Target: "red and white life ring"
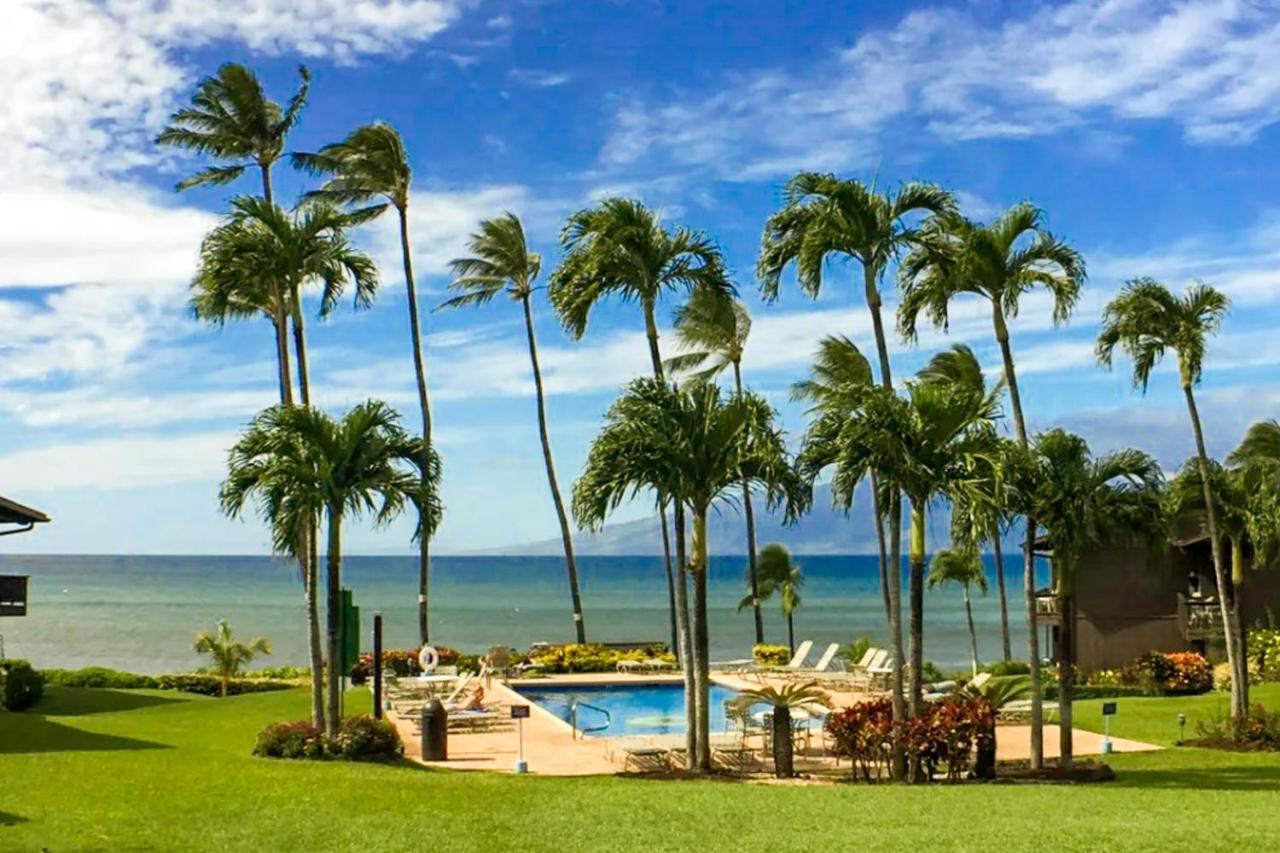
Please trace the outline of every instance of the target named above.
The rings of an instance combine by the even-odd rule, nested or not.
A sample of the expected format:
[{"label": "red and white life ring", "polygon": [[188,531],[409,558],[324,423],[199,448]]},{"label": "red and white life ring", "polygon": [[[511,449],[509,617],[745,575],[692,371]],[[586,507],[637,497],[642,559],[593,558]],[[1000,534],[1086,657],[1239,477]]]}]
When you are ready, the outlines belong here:
[{"label": "red and white life ring", "polygon": [[425,675],[433,672],[438,665],[439,661],[439,655],[438,651],[434,646],[427,644],[422,647],[418,655],[418,662],[421,670]]}]

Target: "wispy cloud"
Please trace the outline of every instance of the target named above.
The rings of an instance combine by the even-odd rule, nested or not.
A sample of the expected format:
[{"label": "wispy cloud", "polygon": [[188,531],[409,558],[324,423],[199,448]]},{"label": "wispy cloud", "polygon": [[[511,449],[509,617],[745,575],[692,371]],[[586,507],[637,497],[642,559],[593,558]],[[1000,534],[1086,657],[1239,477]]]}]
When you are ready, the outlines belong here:
[{"label": "wispy cloud", "polygon": [[557,72],[535,69],[525,69],[517,68],[510,71],[510,77],[515,82],[539,88],[550,88],[560,86],[569,82],[572,78],[568,72]]}]

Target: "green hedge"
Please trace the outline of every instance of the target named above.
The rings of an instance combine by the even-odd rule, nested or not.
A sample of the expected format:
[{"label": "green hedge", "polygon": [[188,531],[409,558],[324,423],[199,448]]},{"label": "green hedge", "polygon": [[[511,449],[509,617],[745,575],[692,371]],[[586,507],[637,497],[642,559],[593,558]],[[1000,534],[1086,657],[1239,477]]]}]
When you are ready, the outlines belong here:
[{"label": "green hedge", "polygon": [[309,721],[302,721],[272,724],[260,732],[253,753],[258,756],[271,758],[364,760],[393,759],[403,755],[403,744],[394,726],[386,721],[376,720],[365,714],[342,718],[336,738],[329,738]]},{"label": "green hedge", "polygon": [[[221,696],[222,681],[220,676],[209,674],[178,674],[176,675],[161,675],[155,679],[157,688],[168,690],[174,690],[211,696]],[[290,680],[251,678],[235,678],[230,681],[228,687],[228,695],[234,695],[290,689],[298,686],[297,682]]]},{"label": "green hedge", "polygon": [[[1074,700],[1134,697],[1151,695],[1141,687],[1134,685],[1127,686],[1117,685],[1081,685],[1077,684],[1074,691]],[[1056,700],[1058,694],[1057,683],[1045,685],[1043,693],[1046,700]]]},{"label": "green hedge", "polygon": [[158,684],[157,679],[152,676],[127,672],[101,667],[86,667],[74,670],[53,668],[41,670],[46,684],[64,687],[125,689],[156,688]]},{"label": "green hedge", "polygon": [[15,659],[0,659],[0,669],[3,673],[3,692],[0,696],[0,705],[10,711],[20,711],[35,705],[42,696],[44,683],[41,673],[32,668],[28,661]]}]

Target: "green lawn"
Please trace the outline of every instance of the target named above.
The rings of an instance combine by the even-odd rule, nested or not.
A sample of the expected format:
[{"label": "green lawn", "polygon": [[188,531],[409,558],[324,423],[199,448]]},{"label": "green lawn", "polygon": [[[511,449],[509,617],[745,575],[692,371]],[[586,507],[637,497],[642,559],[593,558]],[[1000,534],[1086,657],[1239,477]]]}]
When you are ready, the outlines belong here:
[{"label": "green lawn", "polygon": [[[249,756],[254,734],[266,722],[305,715],[304,691],[215,699],[158,692],[54,689],[34,712],[0,715],[0,850],[424,850],[731,850],[924,849],[933,850],[1273,850],[1280,802],[1280,756],[1242,755],[1181,748],[1150,754],[1112,757],[1120,778],[1115,784],[1070,787],[1019,785],[782,787],[717,781],[679,782],[615,778],[545,779],[424,770],[417,767],[269,761]],[[1213,696],[1188,699],[1122,699],[1113,734],[1164,743],[1177,739],[1176,714],[1205,715],[1222,700]],[[1081,702],[1076,713],[1081,726],[1098,727],[1100,702]],[[1280,704],[1280,684],[1258,690],[1259,701]]]}]

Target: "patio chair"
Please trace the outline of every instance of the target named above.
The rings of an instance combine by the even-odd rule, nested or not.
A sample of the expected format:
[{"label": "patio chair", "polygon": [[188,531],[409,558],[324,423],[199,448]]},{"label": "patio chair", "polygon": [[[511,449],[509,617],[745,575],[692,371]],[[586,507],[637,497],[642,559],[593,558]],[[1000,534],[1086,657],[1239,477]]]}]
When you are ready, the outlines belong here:
[{"label": "patio chair", "polygon": [[838,654],[839,648],[839,643],[831,643],[824,652],[815,665],[811,668],[797,668],[796,672],[808,674],[826,672]]}]

